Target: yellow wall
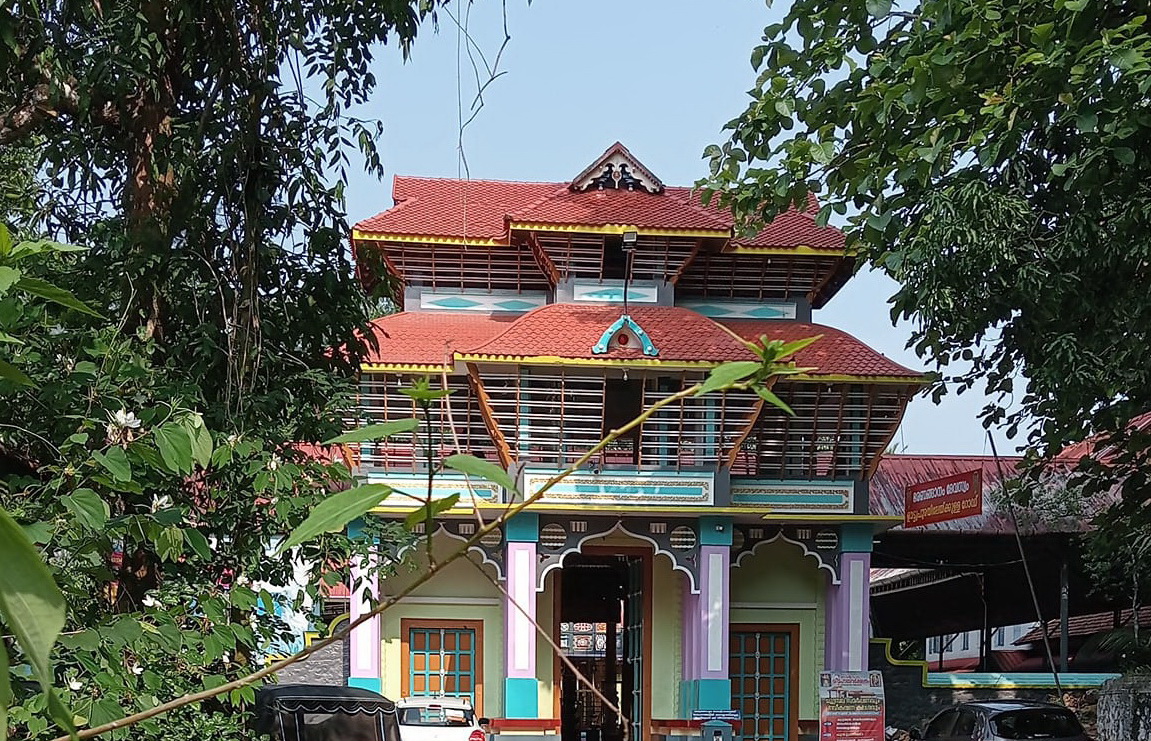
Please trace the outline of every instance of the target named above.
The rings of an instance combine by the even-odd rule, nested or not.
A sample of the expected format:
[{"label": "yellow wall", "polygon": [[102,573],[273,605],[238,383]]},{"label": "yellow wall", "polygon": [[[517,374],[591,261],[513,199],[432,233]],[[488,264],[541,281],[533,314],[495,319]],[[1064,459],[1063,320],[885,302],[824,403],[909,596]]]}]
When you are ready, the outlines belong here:
[{"label": "yellow wall", "polygon": [[[402,692],[402,667],[401,620],[412,618],[434,620],[479,620],[483,622],[483,707],[476,710],[482,714],[500,717],[503,713],[503,688],[505,672],[504,617],[502,594],[469,563],[461,559],[447,566],[433,578],[415,590],[412,595],[385,611],[382,616],[381,635],[382,646],[381,667],[383,695],[398,698]],[[382,597],[397,593],[425,572],[426,560],[423,553],[412,553],[396,575],[383,581]],[[434,555],[439,558],[453,551],[460,542],[439,535],[435,540]],[[485,573],[494,576],[494,567],[484,566]]]},{"label": "yellow wall", "polygon": [[731,588],[731,623],[795,624],[799,626],[799,719],[814,719],[818,717],[817,674],[824,664],[824,627],[825,597],[828,574],[818,569],[813,558],[806,557],[800,547],[786,542],[778,541],[762,546],[752,555],[746,557],[732,573]]},{"label": "yellow wall", "polygon": [[[547,718],[556,717],[555,703],[556,699],[554,651],[548,642],[537,636],[536,665],[536,676],[539,682],[538,706],[540,717]],[[537,622],[555,639],[555,619],[554,610],[558,577],[558,569],[548,573],[545,582],[545,590],[541,593],[537,593]]]}]

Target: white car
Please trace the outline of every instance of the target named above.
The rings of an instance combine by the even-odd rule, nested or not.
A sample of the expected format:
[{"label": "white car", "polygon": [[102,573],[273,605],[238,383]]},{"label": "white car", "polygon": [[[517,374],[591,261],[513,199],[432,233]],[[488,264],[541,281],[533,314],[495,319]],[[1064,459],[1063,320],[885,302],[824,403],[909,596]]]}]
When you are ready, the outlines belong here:
[{"label": "white car", "polygon": [[396,705],[401,741],[487,741],[487,734],[481,726],[490,722],[485,718],[477,719],[469,700],[464,698],[444,697],[406,697],[397,701]]}]

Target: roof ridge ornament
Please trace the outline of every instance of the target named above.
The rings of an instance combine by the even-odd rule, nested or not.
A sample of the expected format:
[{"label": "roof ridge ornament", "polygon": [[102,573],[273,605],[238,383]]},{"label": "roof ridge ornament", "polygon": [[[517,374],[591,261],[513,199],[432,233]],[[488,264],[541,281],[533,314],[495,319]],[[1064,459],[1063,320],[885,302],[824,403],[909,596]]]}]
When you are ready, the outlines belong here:
[{"label": "roof ridge ornament", "polygon": [[612,349],[631,349],[632,337],[639,345],[644,355],[650,357],[658,357],[659,351],[646,332],[630,315],[624,314],[606,329],[592,349],[593,355],[605,354]]},{"label": "roof ridge ornament", "polygon": [[664,184],[620,143],[616,142],[609,148],[587,168],[573,179],[569,187],[574,192],[613,190],[640,191],[652,194],[661,194],[664,190]]}]

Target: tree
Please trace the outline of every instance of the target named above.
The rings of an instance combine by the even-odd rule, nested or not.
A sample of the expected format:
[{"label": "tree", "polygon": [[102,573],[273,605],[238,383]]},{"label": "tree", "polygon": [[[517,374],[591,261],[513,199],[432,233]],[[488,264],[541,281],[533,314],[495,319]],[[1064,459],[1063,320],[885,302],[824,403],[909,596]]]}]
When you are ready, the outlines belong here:
[{"label": "tree", "polygon": [[750,59],[760,74],[746,111],[728,124],[730,140],[707,150],[713,177],[704,184],[745,219],[764,220],[817,189],[824,201],[821,218],[850,212],[846,228],[862,256],[900,282],[891,313],[914,320],[913,344],[920,354],[935,361],[961,393],[981,380],[996,397],[982,413],[985,425],[1005,424],[1013,435],[1025,421],[1033,421],[1032,449],[1050,454],[1097,431],[1121,431],[1132,417],[1151,408],[1151,367],[1144,358],[1151,335],[1151,300],[1146,289],[1151,251],[1151,173],[1150,39],[1145,6],[1116,0],[925,0],[896,8],[890,0],[795,0],[782,23],[768,27]]},{"label": "tree", "polygon": [[[322,440],[338,432],[350,407],[368,300],[355,281],[343,239],[348,229],[343,210],[344,169],[350,149],[358,146],[376,172],[375,125],[346,115],[376,89],[368,67],[380,43],[395,39],[405,51],[433,4],[424,0],[317,3],[297,1],[192,3],[181,0],[90,2],[8,2],[0,10],[0,153],[25,157],[4,183],[36,184],[31,211],[5,194],[4,218],[24,245],[46,234],[84,245],[85,251],[46,250],[1,264],[23,283],[0,286],[0,329],[20,342],[0,342],[0,360],[23,375],[0,378],[0,463],[5,474],[0,502],[44,550],[67,604],[69,618],[53,672],[55,683],[80,724],[92,725],[249,672],[260,650],[282,630],[258,584],[290,582],[293,563],[268,551],[335,488],[346,486],[346,470],[296,443]],[[10,644],[15,697],[8,722],[27,738],[49,733],[43,698],[27,683],[29,655]],[[140,730],[134,737],[241,735],[236,718],[186,709]],[[306,546],[302,558],[312,566],[311,589],[364,546],[330,533]],[[250,690],[232,693],[231,702],[250,699]],[[74,303],[51,301],[68,291]]]}]

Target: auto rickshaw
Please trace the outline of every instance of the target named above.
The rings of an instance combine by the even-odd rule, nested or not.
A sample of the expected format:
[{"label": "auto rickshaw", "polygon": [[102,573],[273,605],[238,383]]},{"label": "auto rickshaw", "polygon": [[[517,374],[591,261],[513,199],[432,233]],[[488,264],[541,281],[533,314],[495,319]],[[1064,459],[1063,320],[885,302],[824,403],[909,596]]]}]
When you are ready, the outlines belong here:
[{"label": "auto rickshaw", "polygon": [[395,703],[375,692],[354,687],[298,684],[261,686],[257,691],[254,728],[257,734],[269,736],[276,741],[400,741]]}]

